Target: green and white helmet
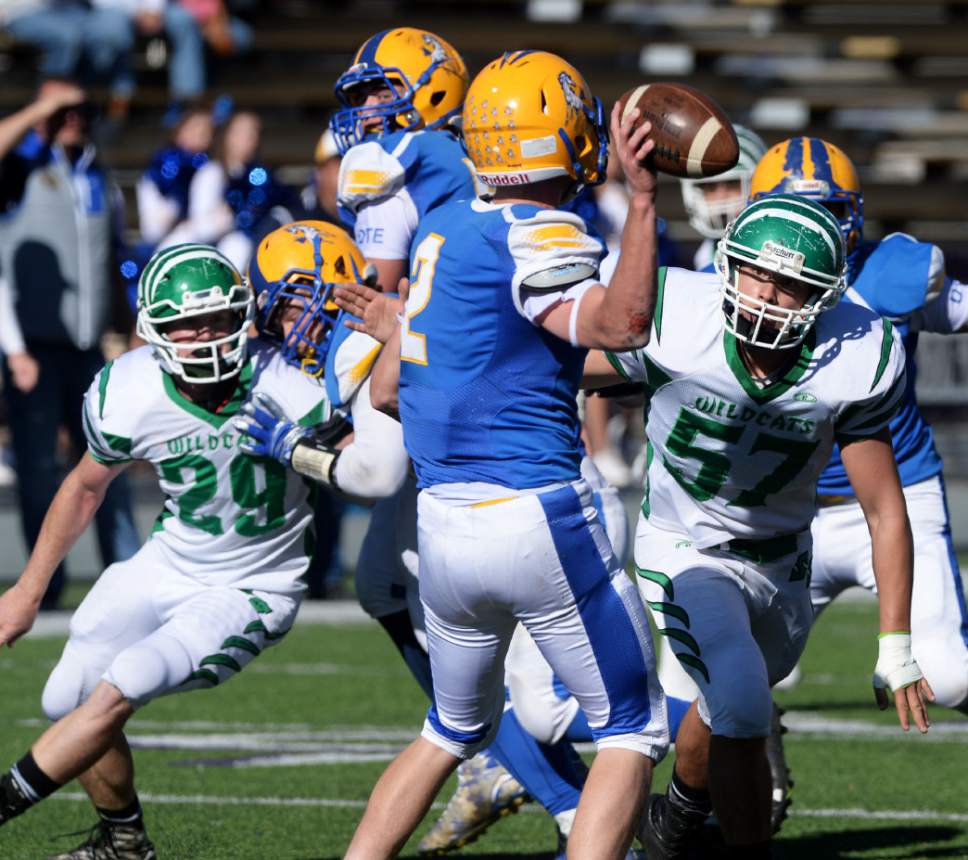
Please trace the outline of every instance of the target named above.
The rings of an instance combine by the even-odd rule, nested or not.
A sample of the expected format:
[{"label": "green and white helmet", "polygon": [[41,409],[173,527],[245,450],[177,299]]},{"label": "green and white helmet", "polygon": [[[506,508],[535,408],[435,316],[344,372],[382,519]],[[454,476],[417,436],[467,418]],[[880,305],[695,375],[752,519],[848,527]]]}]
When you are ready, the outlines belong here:
[{"label": "green and white helmet", "polygon": [[[721,279],[726,329],[739,340],[768,349],[785,349],[798,346],[813,326],[819,314],[835,305],[845,290],[845,246],[839,223],[829,211],[814,201],[795,195],[784,194],[764,198],[748,205],[727,228],[717,247],[715,265]],[[747,264],[809,285],[813,290],[801,309],[788,309],[739,293],[739,264]]]},{"label": "green and white helmet", "polygon": [[[757,165],[767,150],[765,143],[754,131],[741,125],[733,124],[739,145],[739,159],[734,167],[723,173],[701,179],[684,179],[680,181],[683,201],[690,225],[702,236],[709,239],[721,239],[727,226],[744,208],[749,197],[752,177]],[[703,186],[738,180],[739,189],[735,195],[713,201],[706,200]]]},{"label": "green and white helmet", "polygon": [[[137,334],[153,347],[155,354],[167,372],[191,383],[215,383],[238,376],[245,362],[248,333],[254,314],[254,299],[251,290],[230,261],[214,247],[200,244],[181,244],[157,252],[144,268],[139,281],[137,301]],[[239,323],[230,334],[213,340],[175,343],[167,335],[168,324],[225,310],[235,311]]]}]

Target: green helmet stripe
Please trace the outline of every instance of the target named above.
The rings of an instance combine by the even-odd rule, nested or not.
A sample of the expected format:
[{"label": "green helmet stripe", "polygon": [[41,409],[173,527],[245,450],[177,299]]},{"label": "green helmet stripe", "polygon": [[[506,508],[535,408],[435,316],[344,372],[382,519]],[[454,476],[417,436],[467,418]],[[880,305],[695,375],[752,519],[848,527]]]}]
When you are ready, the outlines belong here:
[{"label": "green helmet stripe", "polygon": [[824,241],[833,259],[837,257],[838,246],[841,242],[839,229],[835,234],[828,230],[819,229],[815,218],[810,218],[794,211],[768,207],[763,207],[749,214],[742,222],[742,226],[746,226],[764,218],[778,217],[790,222],[796,223],[820,236]]},{"label": "green helmet stripe", "polygon": [[187,249],[201,248],[206,246],[194,243],[187,243],[174,246],[160,251],[155,254],[146,266],[142,273],[141,281],[146,284],[154,279],[155,273],[160,264],[174,255],[180,254]]},{"label": "green helmet stripe", "polygon": [[154,259],[149,262],[142,275],[141,281],[142,293],[140,297],[143,304],[147,306],[153,302],[155,298],[154,294],[158,284],[172,267],[181,263],[196,259],[216,259],[234,272],[235,268],[227,258],[213,246],[191,243],[174,246],[158,253]]}]

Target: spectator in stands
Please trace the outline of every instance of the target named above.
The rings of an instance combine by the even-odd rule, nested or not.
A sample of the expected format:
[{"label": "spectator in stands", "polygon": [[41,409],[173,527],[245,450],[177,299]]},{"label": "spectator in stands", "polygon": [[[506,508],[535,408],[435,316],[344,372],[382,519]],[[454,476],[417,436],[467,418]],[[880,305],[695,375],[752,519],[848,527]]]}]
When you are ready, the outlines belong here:
[{"label": "spectator in stands", "polygon": [[224,0],[169,0],[164,9],[164,28],[171,45],[171,55],[168,66],[171,105],[165,117],[165,123],[170,126],[177,122],[184,107],[200,100],[205,95],[206,81],[205,46],[208,42],[215,55],[224,56],[246,53],[251,49],[253,39],[252,28],[239,18],[231,14]]},{"label": "spectator in stands", "polygon": [[261,122],[256,114],[249,112],[238,112],[226,125],[217,158],[211,159],[196,172],[190,186],[188,219],[176,227],[160,245],[164,247],[187,241],[203,242],[216,245],[240,271],[246,271],[254,244],[263,236],[277,227],[294,220],[292,212],[298,204],[294,194],[279,182],[260,158]]},{"label": "spectator in stands", "polygon": [[122,120],[126,114],[134,88],[134,80],[130,72],[129,57],[133,44],[133,36],[125,16],[101,0],[93,0],[89,3],[78,0],[9,0],[0,3],[0,25],[18,40],[34,46],[41,52],[40,73],[42,79],[66,79],[74,77],[84,68],[83,61],[96,78],[110,81],[111,99],[107,116]]},{"label": "spectator in stands", "polygon": [[[55,458],[60,425],[65,425],[78,452],[86,449],[81,422],[82,397],[103,362],[99,339],[106,330],[114,301],[112,247],[119,224],[120,196],[97,161],[90,141],[84,91],[64,82],[49,81],[42,85],[36,101],[0,122],[0,266],[5,313],[0,314],[0,348],[4,352],[3,373],[15,459],[24,535],[30,549],[36,542],[43,518],[60,482],[61,473]],[[131,513],[126,482],[112,484],[97,516],[97,537],[105,565],[130,557],[140,544]],[[63,565],[56,573],[43,605],[55,607],[65,580]]]},{"label": "spectator in stands", "polygon": [[300,193],[301,210],[299,216],[300,220],[324,220],[341,226],[337,202],[338,179],[341,160],[332,132],[327,128],[319,138],[314,153],[314,167],[312,181],[304,187]]},{"label": "spectator in stands", "polygon": [[185,113],[173,132],[170,144],[155,153],[148,168],[137,183],[136,190],[140,230],[143,241],[153,250],[174,229],[189,217],[189,192],[194,175],[207,161],[214,134],[214,127],[210,111],[197,107]]}]

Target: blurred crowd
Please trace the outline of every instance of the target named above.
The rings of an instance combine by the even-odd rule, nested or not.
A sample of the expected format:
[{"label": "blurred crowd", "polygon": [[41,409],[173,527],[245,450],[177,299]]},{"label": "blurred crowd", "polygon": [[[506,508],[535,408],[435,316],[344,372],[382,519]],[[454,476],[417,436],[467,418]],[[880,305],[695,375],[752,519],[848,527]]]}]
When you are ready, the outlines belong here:
[{"label": "blurred crowd", "polygon": [[206,93],[207,50],[218,56],[246,53],[252,46],[252,28],[234,12],[252,6],[252,0],[85,0],[4,0],[0,5],[0,27],[17,41],[32,46],[39,52],[39,72],[43,79],[73,79],[106,84],[111,92],[106,114],[112,123],[121,123],[126,118],[136,86],[131,60],[137,37],[164,37],[167,52],[169,106],[165,120],[174,125],[186,106],[200,101]]}]

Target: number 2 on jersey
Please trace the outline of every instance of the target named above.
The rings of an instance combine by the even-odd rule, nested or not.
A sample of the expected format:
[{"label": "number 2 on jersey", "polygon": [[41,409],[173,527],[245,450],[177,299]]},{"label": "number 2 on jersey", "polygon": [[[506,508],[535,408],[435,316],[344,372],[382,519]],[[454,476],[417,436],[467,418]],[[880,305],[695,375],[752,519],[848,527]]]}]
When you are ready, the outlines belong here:
[{"label": "number 2 on jersey", "polygon": [[411,326],[412,320],[425,309],[430,300],[436,265],[445,238],[435,233],[429,233],[417,247],[414,256],[415,260],[410,289],[401,326],[401,360],[423,365],[428,365],[426,335],[413,330]]}]

